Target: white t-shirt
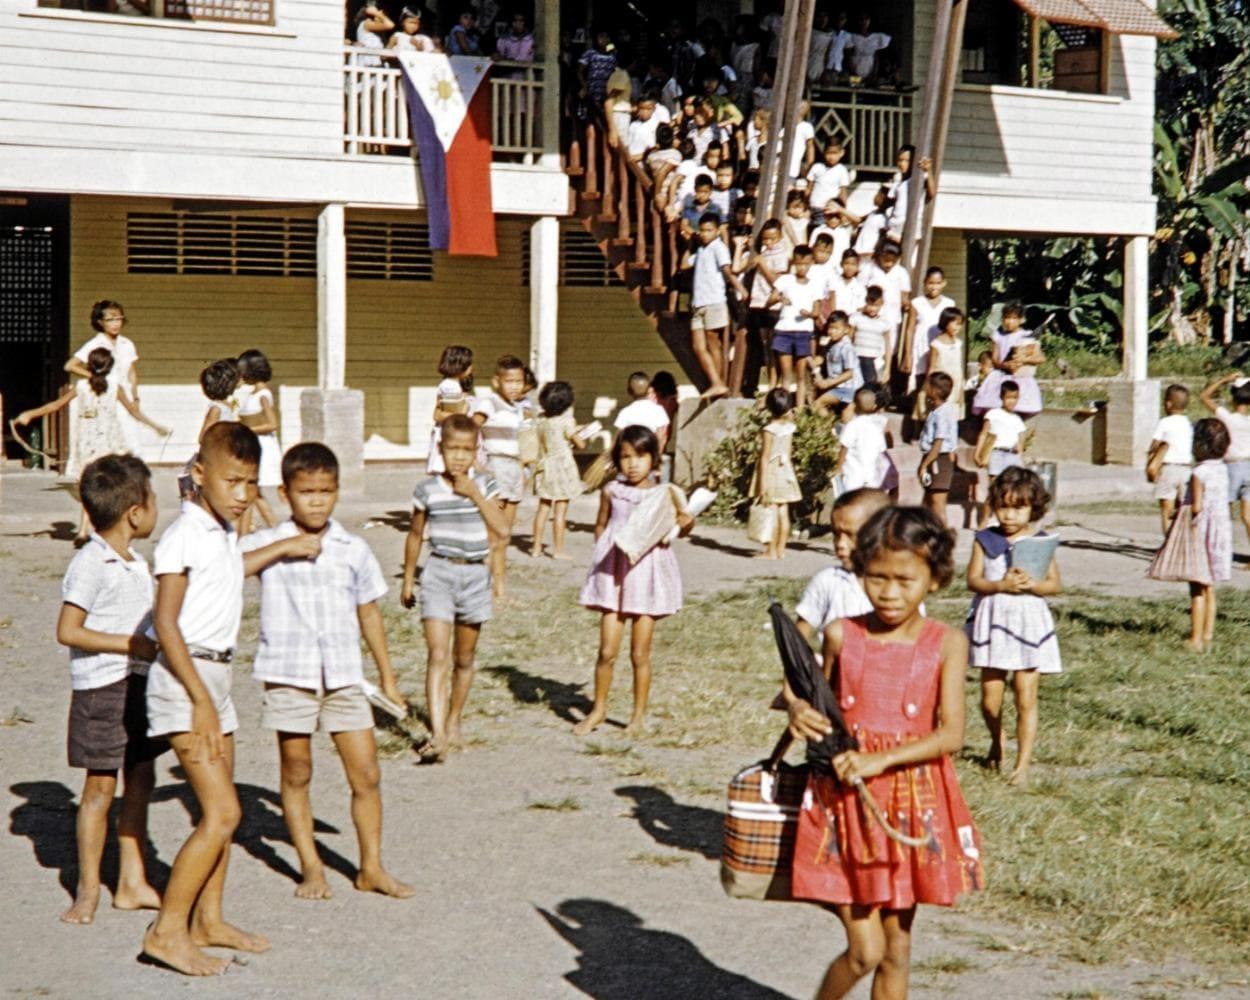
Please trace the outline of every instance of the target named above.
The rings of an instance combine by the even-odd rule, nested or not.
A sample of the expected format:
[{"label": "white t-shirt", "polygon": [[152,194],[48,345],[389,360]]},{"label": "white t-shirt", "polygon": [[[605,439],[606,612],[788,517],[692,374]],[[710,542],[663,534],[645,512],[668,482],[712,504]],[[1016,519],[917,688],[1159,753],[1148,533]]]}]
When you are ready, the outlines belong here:
[{"label": "white t-shirt", "polygon": [[123,335],[118,335],[114,341],[103,333],[97,333],[76,352],[74,357],[85,365],[91,352],[99,347],[112,351],[115,363],[106,378],[110,386],[121,386],[128,390],[130,371],[139,358],[134,342]]},{"label": "white t-shirt", "polygon": [[846,312],[848,317],[860,311],[865,303],[866,299],[866,288],[857,276],[849,279],[844,278],[840,272],[834,277],[830,285],[835,297],[834,308],[840,311]]},{"label": "white t-shirt", "polygon": [[849,40],[851,51],[849,72],[853,75],[862,78],[870,76],[874,69],[878,52],[888,47],[892,37],[883,33],[873,33],[868,35],[852,34]]},{"label": "white t-shirt", "polygon": [[[807,153],[807,142],[815,140],[815,130],[811,122],[803,120],[796,127],[796,134],[788,176],[794,178],[801,176],[803,163]],[[784,142],[784,129],[781,136]]]},{"label": "white t-shirt", "polygon": [[684,159],[674,168],[679,178],[675,198],[681,200],[692,194],[694,190],[695,179],[700,174],[709,172],[705,166],[698,160]]},{"label": "white t-shirt", "polygon": [[818,282],[824,289],[823,297],[828,294],[839,269],[835,266],[835,258],[831,256],[829,260],[822,263],[813,262],[810,267],[808,273],[809,280]]},{"label": "white t-shirt", "polygon": [[1183,414],[1174,414],[1160,418],[1152,437],[1152,442],[1159,442],[1168,446],[1164,459],[1165,464],[1191,465],[1193,461],[1192,445],[1193,435],[1193,427],[1188,417]]},{"label": "white t-shirt", "polygon": [[887,337],[891,330],[889,322],[881,314],[874,318],[860,312],[850,316],[849,320],[854,332],[853,337],[858,357],[877,360],[885,358],[887,353]]},{"label": "white t-shirt", "polygon": [[813,165],[807,176],[809,184],[809,204],[811,208],[823,210],[830,200],[837,197],[842,188],[850,186],[850,176],[848,168],[840,162],[831,167],[822,162]]},{"label": "white t-shirt", "polygon": [[777,330],[804,332],[811,332],[814,328],[813,320],[809,317],[800,316],[799,312],[812,310],[817,302],[824,298],[826,288],[823,282],[810,277],[801,283],[796,275],[788,273],[777,278],[775,290],[783,294],[789,302],[783,302],[777,323]]},{"label": "white t-shirt", "polygon": [[614,425],[617,430],[636,425],[643,426],[655,433],[670,425],[670,419],[666,410],[659,404],[649,399],[644,398],[632,402],[620,410],[615,417]]},{"label": "white t-shirt", "polygon": [[866,288],[876,286],[882,289],[884,296],[884,302],[881,315],[888,321],[893,329],[897,330],[901,323],[903,302],[910,297],[911,289],[910,277],[906,269],[900,263],[896,263],[889,271],[884,270],[873,261],[861,270],[860,279]]},{"label": "white t-shirt", "polygon": [[806,587],[796,607],[796,614],[820,632],[833,622],[842,618],[854,617],[872,612],[872,607],[858,578],[851,572],[840,566],[825,568],[813,576]]},{"label": "white t-shirt", "polygon": [[1216,417],[1224,423],[1230,435],[1230,445],[1225,457],[1225,462],[1233,462],[1250,461],[1250,415],[1243,415],[1220,406],[1216,410]]},{"label": "white t-shirt", "polygon": [[941,313],[947,308],[954,306],[954,300],[946,296],[940,296],[936,304],[930,302],[927,297],[921,295],[912,299],[911,304],[916,316],[912,347],[913,373],[918,375],[927,373],[929,352],[932,343],[940,333],[938,322]]},{"label": "white t-shirt", "polygon": [[831,226],[827,224],[822,224],[809,233],[809,245],[813,246],[820,235],[827,234],[833,239],[833,245],[829,261],[834,267],[834,277],[841,275],[841,259],[846,250],[850,248],[854,229],[848,225],[841,225]]},{"label": "white t-shirt", "polygon": [[629,154],[634,157],[640,156],[656,145],[656,133],[661,122],[657,113],[653,113],[651,117],[645,121],[636,119],[631,121],[628,132],[627,145]]},{"label": "white t-shirt", "polygon": [[846,491],[867,487],[878,488],[881,484],[880,461],[887,451],[887,443],[883,426],[874,414],[862,414],[855,417],[842,427],[839,436],[840,442],[846,453],[842,466],[843,485]]},{"label": "white t-shirt", "polygon": [[985,415],[985,420],[990,433],[995,437],[994,448],[998,450],[1015,450],[1025,432],[1025,423],[1019,416],[1000,407],[988,411]]},{"label": "white t-shirt", "polygon": [[[95,532],[90,539],[71,561],[62,585],[62,601],[80,607],[86,614],[83,625],[88,629],[112,635],[133,635],[151,625],[154,587],[147,562],[132,550],[128,551],[129,561],[117,553]],[[124,679],[133,668],[136,673],[147,673],[147,665],[132,664],[128,655],[112,653],[91,653],[72,646],[69,650],[72,689],[77,690],[100,688]]]}]

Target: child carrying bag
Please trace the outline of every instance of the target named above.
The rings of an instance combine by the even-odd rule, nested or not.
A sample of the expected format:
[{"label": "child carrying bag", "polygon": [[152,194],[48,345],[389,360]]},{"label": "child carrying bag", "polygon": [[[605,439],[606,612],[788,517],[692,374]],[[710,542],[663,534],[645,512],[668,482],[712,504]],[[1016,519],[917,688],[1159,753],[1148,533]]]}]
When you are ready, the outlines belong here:
[{"label": "child carrying bag", "polygon": [[1148,578],[1160,581],[1211,584],[1213,580],[1205,545],[1194,524],[1192,506],[1187,503],[1180,506],[1164,541],[1151,563],[1147,573]]},{"label": "child carrying bag", "polygon": [[774,505],[761,503],[757,500],[749,509],[747,533],[749,539],[762,544],[767,544],[773,540],[777,527],[777,512]]}]

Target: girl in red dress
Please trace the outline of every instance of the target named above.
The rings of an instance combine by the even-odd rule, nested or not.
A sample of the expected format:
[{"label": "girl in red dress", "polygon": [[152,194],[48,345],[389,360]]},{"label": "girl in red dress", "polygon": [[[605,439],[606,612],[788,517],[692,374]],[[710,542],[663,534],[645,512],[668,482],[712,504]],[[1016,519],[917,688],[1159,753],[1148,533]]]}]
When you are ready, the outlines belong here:
[{"label": "girl in red dress", "polygon": [[[961,892],[982,888],[979,839],[948,756],[962,748],[964,736],[964,679],[969,656],[966,635],[920,614],[924,598],[951,582],[954,536],[922,508],[886,508],[870,518],[859,534],[853,562],[874,612],[833,622],[824,633],[824,662],[847,725],[861,748],[834,757],[831,773],[814,765],[800,814],[793,869],[793,897],[823,903],[836,911],[847,933],[847,949],[829,966],[817,996],[822,1000],[845,996],[864,975],[873,972],[873,1000],[907,996],[911,930],[917,902],[952,905]],[[790,730],[796,738],[818,741],[832,729],[829,720],[799,698],[789,704]],[[892,839],[868,811],[851,781],[858,776],[890,825],[908,837],[925,839],[924,846],[910,847]]]}]

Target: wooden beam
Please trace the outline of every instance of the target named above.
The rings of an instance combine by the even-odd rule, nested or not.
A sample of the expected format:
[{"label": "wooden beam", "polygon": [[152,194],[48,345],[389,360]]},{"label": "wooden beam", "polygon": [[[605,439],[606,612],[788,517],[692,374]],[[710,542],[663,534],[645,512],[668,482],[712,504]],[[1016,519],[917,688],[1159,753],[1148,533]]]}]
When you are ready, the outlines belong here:
[{"label": "wooden beam", "polygon": [[[785,100],[782,139],[779,159],[775,166],[777,173],[772,191],[771,216],[779,218],[784,214],[790,168],[806,81],[806,69],[814,18],[815,0],[798,0],[794,35],[788,36],[783,42],[790,51],[790,63]],[[778,106],[775,96],[774,107]]]},{"label": "wooden beam", "polygon": [[752,238],[753,243],[758,236],[763,224],[770,216],[770,208],[773,203],[782,128],[782,114],[777,113],[785,107],[785,98],[793,62],[793,48],[787,41],[792,38],[798,15],[799,0],[786,0],[783,16],[783,24],[779,50],[780,57],[774,81],[773,94],[773,107],[770,117],[768,140],[761,150],[760,177]]}]

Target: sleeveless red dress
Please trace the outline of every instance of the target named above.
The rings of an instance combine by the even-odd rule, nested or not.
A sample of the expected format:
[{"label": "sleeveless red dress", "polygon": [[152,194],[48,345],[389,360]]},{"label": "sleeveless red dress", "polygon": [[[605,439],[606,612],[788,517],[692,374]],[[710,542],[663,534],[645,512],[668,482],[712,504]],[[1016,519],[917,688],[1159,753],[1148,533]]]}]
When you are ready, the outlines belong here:
[{"label": "sleeveless red dress", "polygon": [[[907,835],[927,837],[927,846],[912,849],[891,840],[864,807],[855,789],[828,775],[812,772],[800,812],[793,868],[792,892],[796,899],[907,909],[920,902],[951,906],[960,894],[983,886],[978,835],[948,756],[894,768],[865,781],[869,792],[892,826]],[[929,618],[915,644],[875,641],[867,631],[862,617],[842,620],[843,639],[836,692],[845,718],[863,752],[877,752],[920,739],[936,729],[944,625]]]}]

